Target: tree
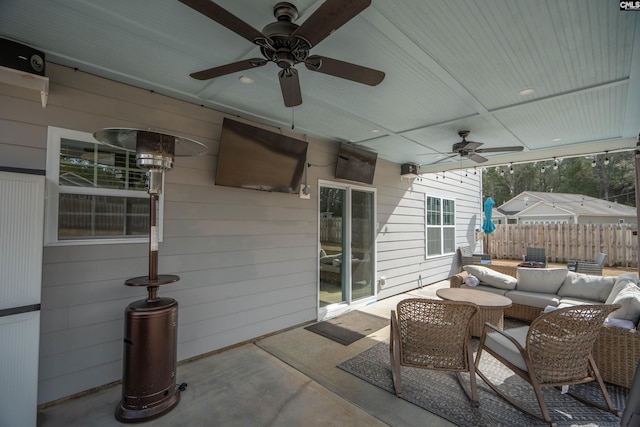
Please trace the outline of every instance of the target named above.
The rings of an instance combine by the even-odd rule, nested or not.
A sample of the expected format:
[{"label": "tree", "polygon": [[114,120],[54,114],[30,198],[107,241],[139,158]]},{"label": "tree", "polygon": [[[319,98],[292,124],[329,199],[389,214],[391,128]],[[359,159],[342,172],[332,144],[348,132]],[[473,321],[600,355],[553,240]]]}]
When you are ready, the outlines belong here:
[{"label": "tree", "polygon": [[484,196],[493,198],[498,206],[520,193],[524,191],[536,191],[581,194],[606,200],[611,200],[631,206],[635,206],[635,164],[634,157],[625,152],[619,153],[603,154],[511,165],[485,168],[483,175]]}]

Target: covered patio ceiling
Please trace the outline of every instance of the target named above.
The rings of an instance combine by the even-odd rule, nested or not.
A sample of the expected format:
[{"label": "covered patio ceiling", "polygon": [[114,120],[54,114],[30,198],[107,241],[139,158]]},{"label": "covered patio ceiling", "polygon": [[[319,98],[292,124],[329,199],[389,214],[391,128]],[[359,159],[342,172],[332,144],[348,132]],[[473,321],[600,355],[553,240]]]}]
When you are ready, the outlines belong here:
[{"label": "covered patio ceiling", "polygon": [[[378,86],[369,86],[307,69],[303,64],[298,64],[303,103],[291,109],[284,106],[278,78],[279,68],[273,63],[205,81],[190,78],[189,73],[261,56],[258,46],[177,0],[132,1],[128,0],[3,0],[0,4],[0,35],[43,50],[49,61],[269,125],[328,140],[348,141],[378,153],[379,157],[397,163],[419,163],[422,173],[634,149],[640,128],[640,12],[620,9],[620,2],[611,0],[492,0],[480,2],[468,0],[373,0],[370,6],[312,48],[311,53],[384,71],[386,77]],[[272,9],[277,0],[216,0],[217,4],[259,31],[275,20]],[[469,140],[483,143],[481,149],[523,145],[523,151],[484,153],[488,161],[480,164],[461,156],[448,157],[462,130],[470,131]],[[296,23],[304,23],[325,0],[291,0],[300,13]],[[241,83],[240,76],[250,77],[252,84]]]}]

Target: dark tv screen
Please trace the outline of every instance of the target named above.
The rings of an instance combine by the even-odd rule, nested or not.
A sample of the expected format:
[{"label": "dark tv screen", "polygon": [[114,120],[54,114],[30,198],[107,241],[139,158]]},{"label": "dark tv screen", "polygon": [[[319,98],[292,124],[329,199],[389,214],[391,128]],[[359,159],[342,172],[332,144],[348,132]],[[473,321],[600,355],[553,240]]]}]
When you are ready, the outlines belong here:
[{"label": "dark tv screen", "polygon": [[306,159],[308,143],[300,140],[225,118],[223,122],[215,181],[216,185],[277,192],[292,193],[298,193],[304,170]]},{"label": "dark tv screen", "polygon": [[345,143],[341,143],[339,150],[336,168],[336,178],[341,179],[369,184],[373,183],[375,169],[377,158],[377,154]]}]

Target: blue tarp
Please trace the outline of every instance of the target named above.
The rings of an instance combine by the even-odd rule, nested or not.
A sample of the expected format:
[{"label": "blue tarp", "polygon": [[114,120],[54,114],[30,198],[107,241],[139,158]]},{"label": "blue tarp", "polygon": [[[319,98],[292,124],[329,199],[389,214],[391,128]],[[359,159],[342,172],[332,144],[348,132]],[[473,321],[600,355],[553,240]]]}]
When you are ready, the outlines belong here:
[{"label": "blue tarp", "polygon": [[494,200],[490,197],[485,200],[484,207],[485,221],[483,222],[482,229],[486,234],[490,234],[494,232],[496,228],[495,224],[492,221],[492,210],[495,204]]}]

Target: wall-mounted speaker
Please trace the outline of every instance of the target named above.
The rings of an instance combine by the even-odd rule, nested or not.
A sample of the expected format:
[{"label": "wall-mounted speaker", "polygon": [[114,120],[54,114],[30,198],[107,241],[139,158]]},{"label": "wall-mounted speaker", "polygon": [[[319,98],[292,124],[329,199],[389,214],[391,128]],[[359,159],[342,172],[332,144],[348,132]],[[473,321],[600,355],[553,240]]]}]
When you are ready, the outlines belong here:
[{"label": "wall-mounted speaker", "polygon": [[401,165],[401,173],[402,177],[413,178],[417,177],[419,173],[419,165],[415,164],[407,163]]},{"label": "wall-mounted speaker", "polygon": [[45,58],[44,53],[31,47],[8,39],[0,38],[0,65],[9,68],[43,76],[45,75]]}]

